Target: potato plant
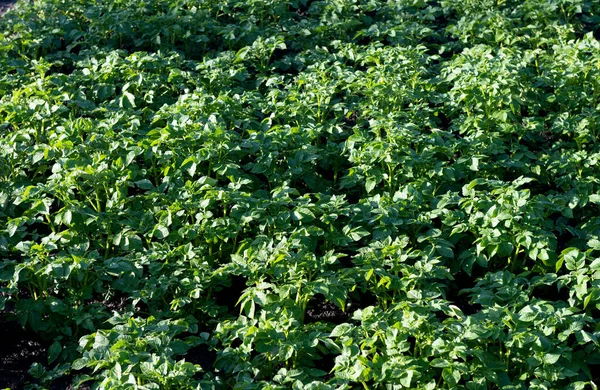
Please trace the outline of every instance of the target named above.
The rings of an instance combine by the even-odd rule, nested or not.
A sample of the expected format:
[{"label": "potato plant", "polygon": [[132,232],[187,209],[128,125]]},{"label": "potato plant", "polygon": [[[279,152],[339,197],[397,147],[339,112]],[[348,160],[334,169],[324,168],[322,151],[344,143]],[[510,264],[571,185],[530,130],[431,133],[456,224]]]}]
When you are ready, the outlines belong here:
[{"label": "potato plant", "polygon": [[62,382],[94,389],[596,389],[600,381],[600,113],[600,4],[590,0],[392,0],[218,0],[21,1],[0,19],[0,316],[44,341],[47,359],[33,362],[20,386],[29,389],[55,388]]}]

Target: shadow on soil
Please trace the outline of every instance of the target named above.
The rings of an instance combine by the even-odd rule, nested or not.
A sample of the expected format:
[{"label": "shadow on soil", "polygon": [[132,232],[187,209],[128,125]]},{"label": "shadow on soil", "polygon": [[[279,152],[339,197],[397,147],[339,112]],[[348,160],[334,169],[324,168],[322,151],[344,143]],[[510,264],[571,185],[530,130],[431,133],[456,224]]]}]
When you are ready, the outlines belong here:
[{"label": "shadow on soil", "polygon": [[32,364],[36,362],[44,362],[47,358],[47,343],[38,337],[33,333],[21,328],[19,324],[7,320],[5,312],[0,312],[0,330],[2,333],[2,341],[0,344],[0,388],[22,389],[26,381],[31,379],[28,372]]}]

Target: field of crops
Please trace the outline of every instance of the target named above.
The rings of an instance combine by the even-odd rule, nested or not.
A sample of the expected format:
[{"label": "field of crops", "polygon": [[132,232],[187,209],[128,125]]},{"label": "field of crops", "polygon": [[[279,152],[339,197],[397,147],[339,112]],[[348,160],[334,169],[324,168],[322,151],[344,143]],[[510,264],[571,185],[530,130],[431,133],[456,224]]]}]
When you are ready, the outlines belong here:
[{"label": "field of crops", "polygon": [[0,388],[53,389],[598,389],[600,375],[600,1],[585,0],[22,0],[0,20]]}]

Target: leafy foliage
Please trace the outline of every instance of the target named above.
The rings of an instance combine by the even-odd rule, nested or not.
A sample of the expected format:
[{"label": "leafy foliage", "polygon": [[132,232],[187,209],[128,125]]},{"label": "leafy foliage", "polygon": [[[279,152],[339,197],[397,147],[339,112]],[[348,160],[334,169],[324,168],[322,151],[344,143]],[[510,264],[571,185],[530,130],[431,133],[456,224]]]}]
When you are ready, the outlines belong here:
[{"label": "leafy foliage", "polygon": [[[600,327],[600,179],[599,175],[600,5],[588,0],[408,1],[319,0],[173,1],[147,0],[82,1],[37,0],[20,3],[0,21],[0,311],[51,342],[48,359],[31,367],[31,388],[43,388],[64,375],[97,388],[376,389],[501,389],[597,388]],[[314,315],[325,306],[336,315]]]}]

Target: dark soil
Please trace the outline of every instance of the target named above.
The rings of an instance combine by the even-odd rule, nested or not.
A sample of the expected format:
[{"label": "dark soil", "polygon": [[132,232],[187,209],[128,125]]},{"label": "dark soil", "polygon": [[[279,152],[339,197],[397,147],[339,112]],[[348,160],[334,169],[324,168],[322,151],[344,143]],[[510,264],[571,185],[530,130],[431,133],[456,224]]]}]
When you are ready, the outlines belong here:
[{"label": "dark soil", "polygon": [[202,344],[189,350],[185,356],[185,361],[195,364],[199,364],[205,372],[209,372],[214,370],[214,362],[216,361],[217,355],[216,351],[210,350],[209,346],[205,344]]},{"label": "dark soil", "polygon": [[323,298],[319,296],[316,296],[309,302],[305,317],[305,323],[313,323],[319,321],[327,321],[336,324],[340,324],[345,322],[349,319],[349,314],[343,311],[337,306],[331,302],[327,301]]},{"label": "dark soil", "polygon": [[83,384],[77,389],[72,384],[74,378],[73,374],[69,376],[65,376],[58,379],[53,382],[50,387],[50,390],[85,390],[89,390],[92,388],[87,384]]},{"label": "dark soil", "polygon": [[217,305],[227,307],[228,312],[234,312],[239,309],[236,308],[236,303],[238,302],[239,298],[247,287],[247,279],[242,276],[235,275],[231,277],[230,284],[225,286],[219,286],[220,290],[215,291],[213,297]]},{"label": "dark soil", "polygon": [[14,2],[15,1],[7,0],[0,0],[0,16],[2,16],[7,10],[13,6]]},{"label": "dark soil", "polygon": [[43,363],[47,358],[47,353],[48,343],[40,338],[35,334],[29,331],[22,329],[19,324],[8,320],[6,312],[0,311],[0,330],[2,333],[2,341],[0,344],[0,388],[20,389],[24,387],[25,382],[32,379],[28,373],[30,368],[33,363],[38,362]]},{"label": "dark soil", "polygon": [[334,374],[330,371],[332,371],[335,365],[335,354],[326,354],[319,359],[315,361],[315,368],[323,371],[328,373],[320,380],[327,381],[334,377]]},{"label": "dark soil", "polygon": [[[16,322],[8,319],[9,314],[5,311],[0,311],[0,330],[2,337],[2,341],[0,344],[0,389],[4,389],[19,390],[24,388],[27,383],[36,383],[36,379],[29,374],[29,370],[34,362],[45,364],[47,361],[47,352],[51,342],[43,339],[31,331],[23,328]],[[74,390],[72,383],[74,376],[66,376],[56,379],[50,386],[50,390]],[[79,387],[79,390],[90,390],[89,386],[85,384]]]}]

